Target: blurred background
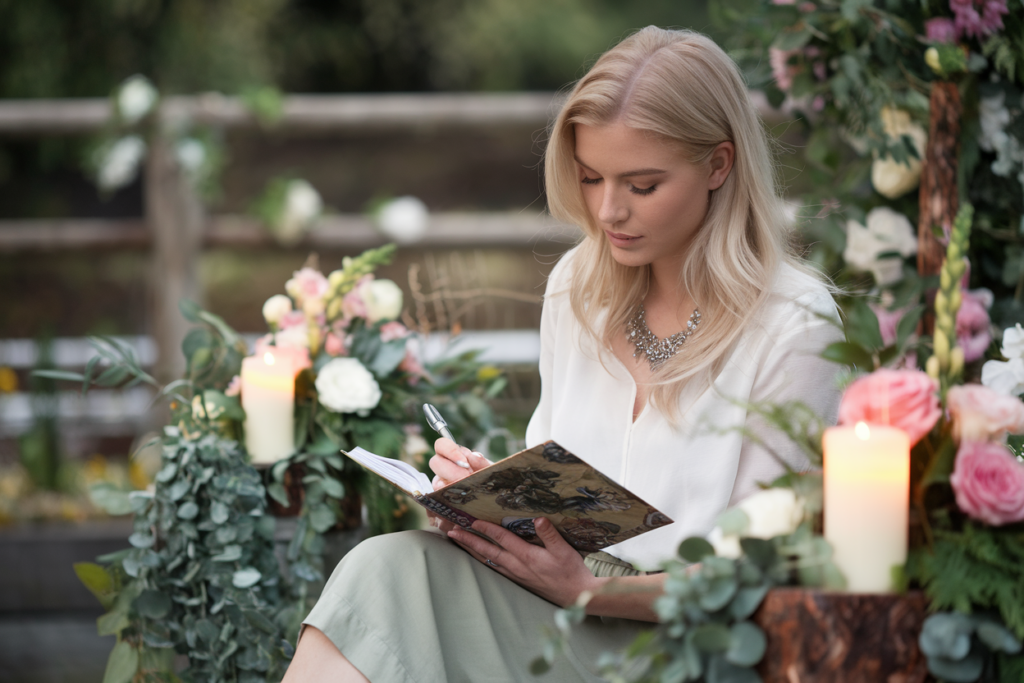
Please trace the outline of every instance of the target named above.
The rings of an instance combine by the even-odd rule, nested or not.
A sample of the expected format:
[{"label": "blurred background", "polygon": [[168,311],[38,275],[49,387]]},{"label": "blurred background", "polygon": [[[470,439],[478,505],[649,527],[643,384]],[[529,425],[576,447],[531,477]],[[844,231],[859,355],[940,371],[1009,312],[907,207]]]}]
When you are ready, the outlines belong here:
[{"label": "blurred background", "polygon": [[[249,336],[266,332],[260,307],[314,252],[324,273],[337,268],[343,258],[397,238],[402,241],[395,261],[378,272],[402,286],[411,322],[440,333],[460,332],[508,373],[510,383],[494,405],[514,434],[521,435],[539,392],[536,333],[545,276],[577,233],[547,217],[540,168],[547,122],[558,106],[556,92],[584,73],[588,64],[632,30],[649,24],[693,28],[722,39],[703,0],[223,0],[0,1],[0,424],[0,681],[100,680],[111,643],[94,635],[99,606],[70,573],[71,564],[124,546],[128,523],[99,515],[84,492],[98,480],[142,489],[153,474],[144,455],[129,462],[128,454],[162,423],[145,389],[94,391],[87,396],[30,376],[34,367],[80,370],[90,356],[89,335],[112,335],[135,349],[145,367],[165,381],[178,370],[183,326],[175,301],[187,295]],[[428,211],[425,228],[382,225],[375,212],[395,197],[416,197]],[[435,306],[437,292],[447,297],[448,308]]]}]

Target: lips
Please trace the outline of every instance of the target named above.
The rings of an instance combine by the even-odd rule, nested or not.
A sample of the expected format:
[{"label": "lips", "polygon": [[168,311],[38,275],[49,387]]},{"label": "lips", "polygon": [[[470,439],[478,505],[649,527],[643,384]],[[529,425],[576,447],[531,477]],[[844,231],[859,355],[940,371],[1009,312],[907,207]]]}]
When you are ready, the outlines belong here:
[{"label": "lips", "polygon": [[624,247],[636,244],[642,238],[639,236],[632,236],[627,234],[611,232],[612,231],[605,231],[611,243],[615,246]]}]

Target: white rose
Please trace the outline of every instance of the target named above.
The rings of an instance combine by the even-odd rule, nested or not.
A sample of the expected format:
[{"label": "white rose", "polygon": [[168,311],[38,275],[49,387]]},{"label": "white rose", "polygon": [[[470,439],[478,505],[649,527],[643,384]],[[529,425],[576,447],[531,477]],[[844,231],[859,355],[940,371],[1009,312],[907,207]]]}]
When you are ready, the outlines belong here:
[{"label": "white rose", "polygon": [[401,290],[393,281],[385,279],[375,279],[367,284],[361,291],[367,314],[367,318],[370,323],[393,320],[401,314],[403,302],[403,295]]},{"label": "white rose", "polygon": [[298,241],[302,235],[320,215],[322,211],[322,199],[314,187],[307,181],[301,179],[291,180],[288,185],[279,217],[276,226],[276,235],[283,244],[292,244]]},{"label": "white rose", "polygon": [[361,416],[366,416],[372,408],[376,407],[382,395],[380,388],[372,374],[356,358],[334,358],[323,367],[317,377],[315,383],[320,402],[329,409],[341,413],[349,413],[354,412]]},{"label": "white rose", "polygon": [[305,325],[294,325],[286,328],[280,331],[275,333],[274,337],[276,345],[303,349],[308,349],[310,345],[309,342],[309,328]]},{"label": "white rose", "polygon": [[886,107],[881,110],[881,118],[883,127],[888,137],[897,141],[904,135],[910,137],[919,158],[907,158],[906,163],[898,163],[889,156],[875,159],[872,165],[872,184],[879,193],[888,198],[895,199],[915,188],[919,183],[927,138],[927,134],[921,126],[911,120],[909,113],[905,111]]},{"label": "white rose", "polygon": [[424,203],[416,197],[404,196],[393,200],[382,206],[376,217],[378,227],[389,238],[400,243],[411,243],[419,240],[426,232],[429,220],[429,213]]},{"label": "white rose", "polygon": [[129,184],[135,179],[139,165],[146,153],[146,145],[141,137],[133,135],[121,138],[105,149],[101,154],[97,177],[97,182],[101,189],[109,191],[118,189]]},{"label": "white rose", "polygon": [[139,75],[134,75],[126,80],[120,87],[117,97],[117,107],[122,120],[128,125],[132,125],[139,121],[151,111],[158,97],[157,91],[146,77]]},{"label": "white rose", "polygon": [[847,221],[847,243],[843,256],[845,261],[851,266],[859,270],[872,272],[878,285],[885,286],[893,284],[902,278],[902,264],[899,258],[889,257],[880,259],[878,255],[889,252],[896,252],[903,258],[917,253],[917,239],[913,228],[906,217],[886,207],[877,207],[867,214],[866,227],[852,220]]},{"label": "white rose", "polygon": [[1024,392],[1024,359],[1018,358],[1013,358],[1007,362],[993,360],[987,361],[982,367],[981,384],[997,392],[1010,396],[1017,396]]},{"label": "white rose", "polygon": [[268,325],[275,326],[279,324],[281,318],[292,311],[292,304],[290,298],[281,294],[270,297],[263,306],[262,311],[263,316]]},{"label": "white rose", "polygon": [[768,539],[793,533],[802,521],[804,514],[803,503],[790,488],[770,488],[751,495],[739,503],[736,507],[743,511],[749,520],[746,530],[738,534],[724,534],[721,528],[716,526],[706,537],[720,557],[738,558],[741,554],[740,537]]},{"label": "white rose", "polygon": [[1008,359],[1017,359],[1024,358],[1024,327],[1018,322],[1015,327],[1004,330],[1001,349],[1001,354]]}]

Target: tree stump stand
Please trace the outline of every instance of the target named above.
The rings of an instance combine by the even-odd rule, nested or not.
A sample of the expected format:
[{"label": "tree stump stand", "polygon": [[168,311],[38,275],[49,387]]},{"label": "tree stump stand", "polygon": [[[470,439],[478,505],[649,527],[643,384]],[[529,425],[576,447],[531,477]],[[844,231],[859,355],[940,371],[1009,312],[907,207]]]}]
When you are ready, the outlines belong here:
[{"label": "tree stump stand", "polygon": [[796,588],[781,588],[770,591],[753,619],[767,634],[767,650],[757,669],[766,683],[920,683],[930,680],[926,660],[917,643],[926,614],[927,601],[922,592],[911,592],[905,595],[845,593]]}]

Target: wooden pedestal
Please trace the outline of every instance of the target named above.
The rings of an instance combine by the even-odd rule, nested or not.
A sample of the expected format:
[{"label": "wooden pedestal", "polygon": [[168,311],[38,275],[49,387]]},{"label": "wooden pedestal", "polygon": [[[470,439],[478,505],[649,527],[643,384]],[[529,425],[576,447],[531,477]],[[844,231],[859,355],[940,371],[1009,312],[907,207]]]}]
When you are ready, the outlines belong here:
[{"label": "wooden pedestal", "polygon": [[918,639],[926,613],[926,597],[918,591],[901,596],[884,594],[853,594],[794,588],[782,588],[770,591],[754,617],[755,622],[764,629],[768,637],[767,650],[758,670],[766,683],[920,683],[928,680],[926,659],[918,646]]}]

